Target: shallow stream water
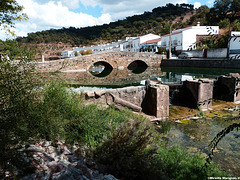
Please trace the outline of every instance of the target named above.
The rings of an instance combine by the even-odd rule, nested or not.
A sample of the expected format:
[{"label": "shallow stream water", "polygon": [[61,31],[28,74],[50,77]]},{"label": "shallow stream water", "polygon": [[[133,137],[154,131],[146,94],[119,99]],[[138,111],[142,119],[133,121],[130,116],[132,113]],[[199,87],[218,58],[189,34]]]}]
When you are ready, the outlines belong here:
[{"label": "shallow stream water", "polygon": [[[234,117],[235,116],[239,116],[239,112],[234,112],[234,116],[220,117],[211,117],[213,118],[206,117],[194,120],[190,120],[183,123],[176,122],[171,124],[170,130],[167,135],[168,139],[168,146],[170,147],[176,145],[176,144],[183,147],[188,149],[194,152],[199,152],[206,156],[211,152],[211,147],[209,147],[210,142],[216,137],[218,133],[234,123],[240,124],[240,118]],[[237,177],[240,177],[240,127],[238,131],[236,127],[235,129],[224,136],[219,142],[216,148],[213,152],[213,162],[219,164],[222,169]],[[234,120],[231,119],[234,118]]]}]

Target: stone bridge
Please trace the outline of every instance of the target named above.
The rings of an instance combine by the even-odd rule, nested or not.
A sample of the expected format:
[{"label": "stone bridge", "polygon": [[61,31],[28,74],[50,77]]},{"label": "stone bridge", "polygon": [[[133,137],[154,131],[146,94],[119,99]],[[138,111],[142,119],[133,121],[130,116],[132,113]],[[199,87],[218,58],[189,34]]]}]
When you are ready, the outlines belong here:
[{"label": "stone bridge", "polygon": [[145,71],[139,74],[136,74],[126,68],[122,69],[113,69],[111,73],[107,76],[103,77],[97,77],[93,75],[89,72],[88,71],[80,72],[69,72],[63,73],[65,72],[53,74],[48,75],[53,79],[58,79],[58,78],[67,80],[70,84],[75,85],[80,85],[85,86],[89,85],[98,86],[111,86],[115,87],[128,86],[126,85],[137,83],[143,80],[149,79],[157,77],[164,77],[166,74],[162,72],[160,67],[148,67]]},{"label": "stone bridge", "polygon": [[87,55],[71,58],[53,61],[49,61],[41,63],[39,63],[37,67],[40,71],[44,72],[65,71],[76,71],[89,70],[95,63],[99,62],[106,66],[111,67],[114,69],[123,69],[129,67],[130,64],[134,62],[139,63],[144,63],[148,66],[152,67],[153,66],[160,66],[161,62],[161,60],[166,58],[166,56],[164,55],[159,55],[150,53],[130,52],[102,52],[104,53],[99,53],[95,54]]}]

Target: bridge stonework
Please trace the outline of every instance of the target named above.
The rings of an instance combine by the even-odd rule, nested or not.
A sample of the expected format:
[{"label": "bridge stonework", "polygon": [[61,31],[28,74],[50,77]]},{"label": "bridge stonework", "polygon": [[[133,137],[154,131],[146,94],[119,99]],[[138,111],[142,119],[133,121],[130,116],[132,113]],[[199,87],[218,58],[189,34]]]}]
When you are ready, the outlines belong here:
[{"label": "bridge stonework", "polygon": [[166,55],[161,55],[149,53],[131,52],[102,52],[104,53],[99,53],[95,54],[80,56],[77,57],[60,60],[52,61],[41,63],[39,63],[37,67],[40,71],[44,72],[65,71],[90,70],[89,69],[94,63],[102,61],[107,63],[111,65],[114,69],[118,69],[127,68],[129,64],[137,60],[140,60],[144,62],[149,66],[151,67],[156,66],[160,66],[161,62],[162,59],[166,59]]}]

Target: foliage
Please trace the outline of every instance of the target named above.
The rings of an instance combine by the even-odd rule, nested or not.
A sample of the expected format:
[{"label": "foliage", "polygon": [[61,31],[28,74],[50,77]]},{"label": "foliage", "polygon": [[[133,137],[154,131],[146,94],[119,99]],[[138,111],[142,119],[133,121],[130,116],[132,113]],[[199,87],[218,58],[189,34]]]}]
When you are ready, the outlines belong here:
[{"label": "foliage", "polygon": [[192,24],[197,24],[197,22],[200,22],[202,26],[203,25],[208,25],[209,22],[207,20],[207,16],[210,11],[211,10],[207,7],[209,6],[204,5],[202,6],[201,6],[196,10],[196,14],[195,14],[192,16],[191,17],[189,23],[189,24],[194,25]]},{"label": "foliage", "polygon": [[34,132],[36,134],[41,138],[52,140],[58,139],[60,138],[65,139],[67,143],[72,144],[76,143],[90,146],[94,146],[101,142],[104,136],[109,136],[110,132],[109,125],[115,128],[124,122],[127,122],[129,118],[134,118],[133,114],[129,111],[125,110],[119,112],[111,107],[107,108],[100,105],[94,104],[85,105],[83,102],[82,97],[76,93],[72,92],[67,89],[68,86],[63,82],[57,82],[52,82],[43,89],[41,95],[41,101],[37,107],[38,108],[34,115],[36,120],[39,125]]},{"label": "foliage", "polygon": [[[105,172],[112,173],[120,178],[131,179],[145,179],[143,178],[160,179],[163,177],[168,177],[172,179],[192,177],[193,179],[197,177],[217,176],[224,175],[219,170],[212,165],[207,168],[206,172],[200,169],[204,163],[203,159],[199,156],[190,154],[178,148],[173,148],[169,149],[161,148],[160,136],[151,123],[141,116],[136,115],[127,110],[117,111],[112,107],[104,107],[100,105],[89,104],[89,105],[84,104],[82,99],[76,94],[68,90],[64,82],[53,82],[39,89],[34,89],[31,83],[25,83],[19,85],[19,81],[14,81],[18,76],[11,76],[9,82],[5,77],[0,82],[6,82],[0,86],[4,92],[9,92],[5,95],[1,92],[1,96],[4,102],[1,102],[1,123],[5,126],[1,126],[1,139],[0,143],[1,147],[1,166],[7,169],[12,159],[16,160],[17,149],[9,149],[25,141],[29,141],[29,137],[33,138],[42,138],[54,141],[56,139],[64,139],[68,143],[72,144],[77,142],[81,146],[91,146],[97,148],[93,152],[93,158],[103,165]],[[25,78],[30,78],[25,76],[21,80],[25,82]],[[19,164],[10,164],[15,166]]]},{"label": "foliage", "polygon": [[214,164],[212,164],[205,169],[203,168],[205,161],[203,157],[199,154],[195,154],[188,152],[187,151],[179,147],[175,146],[169,149],[163,148],[159,148],[158,153],[158,157],[161,162],[165,162],[162,165],[162,170],[169,179],[179,180],[186,179],[196,180],[201,179],[206,179],[209,177],[226,177],[227,175],[228,174],[218,169],[220,168]]},{"label": "foliage", "polygon": [[99,163],[104,165],[103,169],[109,173],[120,179],[161,179],[162,175],[161,168],[160,169],[161,163],[156,161],[155,158],[157,147],[154,143],[154,133],[152,125],[148,123],[141,121],[131,121],[133,122],[126,123],[116,129],[112,129],[111,136],[102,143],[95,149],[93,158],[99,162]]},{"label": "foliage", "polygon": [[220,35],[222,36],[216,35],[210,35],[208,38],[204,38],[200,40],[197,44],[197,49],[207,49],[222,48],[226,48],[228,43],[229,35],[227,34],[223,35]]},{"label": "foliage", "polygon": [[23,7],[18,4],[16,0],[1,0],[0,3],[0,26],[3,25],[6,30],[7,28],[9,32],[11,32],[9,27],[7,26],[14,27],[14,21],[26,20],[28,18],[26,14],[24,13],[22,13]]},{"label": "foliage", "polygon": [[81,50],[80,53],[82,55],[94,54],[93,53],[91,49],[86,49],[88,50]]},{"label": "foliage", "polygon": [[30,62],[31,58],[25,53],[23,48],[20,55],[21,61],[15,61],[11,60],[12,57],[6,54],[0,56],[0,125],[0,167],[3,167],[3,169],[10,169],[14,166],[18,166],[19,160],[18,162],[19,153],[17,150],[24,141],[27,140],[32,133],[31,130],[31,122],[34,117],[32,116],[31,112],[34,111],[34,103],[37,99],[36,91],[34,89],[35,84],[36,86],[37,79],[34,73],[34,65]]},{"label": "foliage", "polygon": [[74,53],[75,57],[79,56],[78,55],[78,52],[77,51]]},{"label": "foliage", "polygon": [[167,54],[166,49],[167,48],[162,47],[158,47],[158,52],[156,53],[161,54],[165,54],[166,55]]},{"label": "foliage", "polygon": [[36,54],[36,49],[34,48],[32,48],[24,44],[18,42],[14,40],[8,40],[6,41],[0,41],[0,51],[1,53],[5,53],[9,55],[11,59],[20,60],[22,56],[23,58],[24,56],[28,57],[28,59],[32,60]]},{"label": "foliage", "polygon": [[164,148],[163,144],[160,140],[159,134],[155,135],[156,131],[149,123],[136,121],[124,124],[115,130],[112,130],[111,137],[106,139],[103,143],[99,144],[93,152],[94,156],[93,157],[99,164],[102,168],[104,172],[113,174],[116,177],[122,179],[164,179],[162,178],[171,179],[197,179],[207,179],[207,177],[216,177],[227,176],[227,174],[219,169],[215,164],[210,164],[207,168],[203,168],[205,161],[203,157],[199,154],[194,154],[176,146],[169,148]]},{"label": "foliage", "polygon": [[34,113],[35,120],[38,124],[37,128],[32,128],[36,137],[54,141],[55,139],[64,137],[65,134],[64,129],[64,122],[71,120],[80,116],[79,111],[80,110],[79,106],[80,100],[77,95],[67,90],[66,83],[60,81],[52,82],[43,88],[39,94],[41,100],[36,106],[36,111],[31,113]]},{"label": "foliage", "polygon": [[127,116],[127,113],[123,111],[124,112],[118,112],[112,108],[105,108],[101,107],[98,105],[92,105],[94,104],[90,105],[82,106],[80,111],[81,115],[81,117],[77,119],[72,120],[67,123],[65,127],[66,135],[66,139],[71,145],[75,142],[77,142],[81,144],[85,144],[89,146],[95,146],[99,143],[102,142],[103,137],[105,136],[109,136],[110,132],[110,130],[108,126],[110,125],[115,128],[123,122],[128,120],[126,116]]},{"label": "foliage", "polygon": [[219,24],[218,22],[219,28],[228,28],[230,25],[230,20],[227,18],[220,20]]},{"label": "foliage", "polygon": [[233,29],[231,30],[236,31],[240,31],[240,19],[237,19],[233,22],[232,27]]}]

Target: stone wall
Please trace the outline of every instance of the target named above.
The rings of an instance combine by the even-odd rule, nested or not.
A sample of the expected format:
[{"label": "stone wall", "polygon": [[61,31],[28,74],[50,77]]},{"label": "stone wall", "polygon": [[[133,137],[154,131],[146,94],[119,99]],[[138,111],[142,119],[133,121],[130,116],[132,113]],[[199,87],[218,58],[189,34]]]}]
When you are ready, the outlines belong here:
[{"label": "stone wall", "polygon": [[129,64],[131,64],[133,61],[140,60],[146,63],[149,67],[156,66],[160,66],[161,62],[162,59],[166,59],[166,55],[160,55],[151,53],[129,52],[106,52],[102,53],[99,53],[95,54],[87,55],[71,58],[67,58],[62,60],[50,61],[46,61],[43,63],[39,63],[37,64],[37,68],[41,71],[45,72],[64,71],[88,70],[94,63],[99,62],[101,61],[106,62],[112,66],[114,68],[118,69],[127,68]]},{"label": "stone wall", "polygon": [[227,75],[223,75],[218,78],[215,84],[215,88],[214,90],[216,99],[220,99],[226,101],[231,101],[236,103],[240,103],[240,74],[238,73],[231,73]]},{"label": "stone wall", "polygon": [[104,90],[100,90],[88,92],[87,91],[86,95],[90,100],[100,102],[108,105],[115,104],[115,105],[128,108],[138,112],[142,112],[146,113],[146,114],[162,120],[168,118],[169,114],[169,88],[167,85],[163,85],[159,84],[155,85],[149,84],[151,85],[145,86],[130,87],[113,89]]},{"label": "stone wall", "polygon": [[[213,85],[214,81],[209,79],[197,79],[199,80],[185,81],[183,83],[183,90],[188,92],[189,93],[184,92],[185,96],[184,99],[188,101],[187,103],[192,107],[201,109],[202,111],[211,110],[212,106],[213,92]],[[192,97],[192,100],[189,98]]]}]

